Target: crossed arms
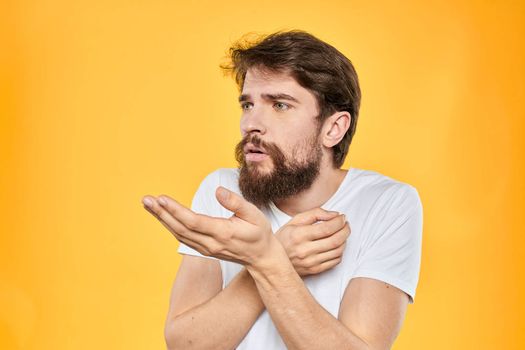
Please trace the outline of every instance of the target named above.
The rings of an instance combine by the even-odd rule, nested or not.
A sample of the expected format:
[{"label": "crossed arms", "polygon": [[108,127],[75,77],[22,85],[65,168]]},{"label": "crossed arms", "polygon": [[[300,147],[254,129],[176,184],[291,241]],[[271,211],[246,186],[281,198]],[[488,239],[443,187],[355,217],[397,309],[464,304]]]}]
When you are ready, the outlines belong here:
[{"label": "crossed arms", "polygon": [[334,317],[317,303],[303,283],[301,276],[320,273],[338,264],[350,231],[344,217],[319,209],[298,214],[274,235],[264,215],[253,205],[234,193],[220,187],[216,193],[219,203],[236,214],[229,219],[215,218],[194,213],[167,196],[157,198],[146,196],[152,204],[147,208],[177,239],[205,255],[240,263],[245,267],[223,290],[219,261],[185,255],[173,287],[165,330],[165,337],[169,349],[233,349],[240,343],[261,313],[266,308],[288,349],[389,349],[401,328],[409,297],[400,290],[378,280],[366,278],[354,278],[348,285],[342,300],[338,318]]}]

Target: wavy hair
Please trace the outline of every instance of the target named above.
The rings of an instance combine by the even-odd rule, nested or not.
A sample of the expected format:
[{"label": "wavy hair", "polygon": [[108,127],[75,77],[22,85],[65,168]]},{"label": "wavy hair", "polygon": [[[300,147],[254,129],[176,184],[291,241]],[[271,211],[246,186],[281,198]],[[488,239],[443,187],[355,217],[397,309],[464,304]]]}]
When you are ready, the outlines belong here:
[{"label": "wavy hair", "polygon": [[303,87],[307,89],[315,95],[319,110],[317,118],[320,124],[335,112],[346,111],[351,114],[351,124],[341,141],[333,147],[333,165],[338,168],[342,166],[347,154],[356,129],[360,107],[361,93],[357,74],[350,60],[331,45],[302,30],[293,30],[278,32],[250,40],[249,35],[245,36],[233,44],[228,51],[227,62],[220,66],[225,74],[232,74],[241,92],[246,74],[249,68],[262,68],[276,72],[287,72]]}]

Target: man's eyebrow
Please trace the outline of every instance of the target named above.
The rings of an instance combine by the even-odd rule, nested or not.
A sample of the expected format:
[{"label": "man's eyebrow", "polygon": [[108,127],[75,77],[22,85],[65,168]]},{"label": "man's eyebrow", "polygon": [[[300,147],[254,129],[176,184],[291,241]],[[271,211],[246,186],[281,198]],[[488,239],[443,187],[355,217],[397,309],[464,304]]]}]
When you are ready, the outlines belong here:
[{"label": "man's eyebrow", "polygon": [[[261,94],[261,97],[266,100],[287,100],[292,101],[298,103],[300,103],[296,98],[290,95],[283,93],[278,93],[276,94]],[[247,94],[241,94],[239,97],[239,102],[243,102],[248,100],[251,99],[251,96]]]}]

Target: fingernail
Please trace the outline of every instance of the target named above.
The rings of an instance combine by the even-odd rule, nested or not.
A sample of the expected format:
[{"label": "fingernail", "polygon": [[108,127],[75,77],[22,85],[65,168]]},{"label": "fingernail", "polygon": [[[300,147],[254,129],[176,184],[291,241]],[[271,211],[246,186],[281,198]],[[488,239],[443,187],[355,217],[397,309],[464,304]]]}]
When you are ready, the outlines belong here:
[{"label": "fingernail", "polygon": [[228,197],[228,190],[227,192],[224,188],[220,187],[219,186],[217,193],[219,197],[223,200],[226,200]]},{"label": "fingernail", "polygon": [[166,199],[163,197],[159,197],[159,199],[158,200],[161,205],[166,206],[168,204]]},{"label": "fingernail", "polygon": [[153,203],[149,198],[144,198],[142,201],[145,206],[150,207],[154,204]]}]

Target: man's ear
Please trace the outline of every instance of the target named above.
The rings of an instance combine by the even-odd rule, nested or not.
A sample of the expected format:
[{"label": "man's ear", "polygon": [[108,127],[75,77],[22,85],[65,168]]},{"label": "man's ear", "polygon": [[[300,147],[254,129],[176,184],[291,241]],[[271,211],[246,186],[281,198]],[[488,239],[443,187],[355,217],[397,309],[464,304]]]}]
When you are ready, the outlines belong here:
[{"label": "man's ear", "polygon": [[350,126],[351,122],[351,116],[349,112],[345,111],[341,111],[335,113],[326,119],[323,126],[322,135],[323,140],[322,140],[324,147],[330,148],[338,144],[342,139],[346,133]]}]

